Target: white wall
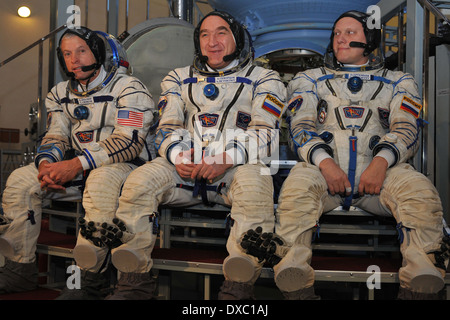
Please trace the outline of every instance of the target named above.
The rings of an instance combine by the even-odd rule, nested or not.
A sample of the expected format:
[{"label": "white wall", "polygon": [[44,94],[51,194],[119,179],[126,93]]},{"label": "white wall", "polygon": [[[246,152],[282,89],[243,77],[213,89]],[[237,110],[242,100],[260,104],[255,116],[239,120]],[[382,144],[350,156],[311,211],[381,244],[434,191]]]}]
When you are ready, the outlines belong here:
[{"label": "white wall", "polygon": [[[21,143],[28,140],[23,133],[24,129],[28,127],[28,116],[30,104],[37,101],[38,87],[38,48],[36,47],[18,58],[0,68],[0,128],[12,128],[21,130],[20,144],[9,144],[0,143],[0,148],[7,149],[21,149]],[[50,6],[50,1],[29,0],[23,1],[0,1],[0,61],[3,61],[45,35],[49,32]],[[20,4],[26,4],[32,9],[32,16],[26,19],[20,18],[17,14],[17,10]],[[48,42],[44,46],[44,67],[45,79],[47,79],[48,59]],[[47,87],[47,81],[45,81],[43,91],[46,95]]]}]

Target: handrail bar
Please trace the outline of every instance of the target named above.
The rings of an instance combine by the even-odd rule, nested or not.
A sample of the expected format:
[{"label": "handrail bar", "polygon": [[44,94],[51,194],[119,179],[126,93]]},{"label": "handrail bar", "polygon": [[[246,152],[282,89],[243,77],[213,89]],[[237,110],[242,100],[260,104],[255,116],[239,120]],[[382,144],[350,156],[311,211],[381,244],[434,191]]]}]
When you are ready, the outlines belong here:
[{"label": "handrail bar", "polygon": [[31,49],[40,44],[53,35],[67,27],[67,25],[63,25],[58,28],[52,31],[48,34],[40,39],[36,41],[27,47],[18,52],[0,63],[0,67],[4,66],[7,63],[13,60],[26,52]]}]

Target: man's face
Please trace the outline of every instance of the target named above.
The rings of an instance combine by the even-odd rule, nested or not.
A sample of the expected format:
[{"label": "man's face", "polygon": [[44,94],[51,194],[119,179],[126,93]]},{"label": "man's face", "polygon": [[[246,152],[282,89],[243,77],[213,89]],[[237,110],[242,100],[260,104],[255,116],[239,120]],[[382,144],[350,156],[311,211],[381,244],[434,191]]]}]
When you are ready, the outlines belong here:
[{"label": "man's face", "polygon": [[84,40],[77,36],[70,36],[62,39],[60,47],[67,67],[68,71],[75,74],[75,79],[79,80],[81,83],[85,84],[87,80],[91,75],[93,71],[91,70],[84,72],[81,69],[82,66],[88,66],[94,64],[96,60],[92,52],[87,44]]},{"label": "man's face", "polygon": [[348,45],[353,41],[367,43],[362,24],[357,20],[350,17],[344,17],[337,22],[334,31],[333,49],[336,59],[340,62],[344,64],[362,65],[368,61],[368,57],[363,56],[364,48],[353,48]]},{"label": "man's face", "polygon": [[208,57],[207,63],[211,68],[218,69],[226,67],[231,61],[223,61],[223,57],[232,53],[236,50],[236,45],[234,37],[228,23],[220,17],[212,15],[206,18],[202,23],[199,34],[200,42],[200,48],[203,55]]}]

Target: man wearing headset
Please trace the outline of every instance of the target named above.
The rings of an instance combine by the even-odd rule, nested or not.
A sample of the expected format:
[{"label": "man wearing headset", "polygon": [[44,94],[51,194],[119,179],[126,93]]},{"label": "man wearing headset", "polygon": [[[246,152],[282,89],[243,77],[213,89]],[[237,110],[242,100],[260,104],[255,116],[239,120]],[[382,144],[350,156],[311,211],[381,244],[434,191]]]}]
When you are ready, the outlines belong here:
[{"label": "man wearing headset", "polygon": [[[342,205],[345,210],[352,205],[377,215],[392,216],[396,219],[401,241],[400,247],[403,258],[403,264],[399,271],[400,287],[398,298],[403,299],[433,299],[443,287],[445,273],[448,263],[448,239],[443,232],[443,212],[438,192],[427,177],[416,171],[406,162],[417,152],[420,121],[421,102],[416,84],[412,76],[399,71],[395,72],[383,68],[383,60],[375,54],[380,44],[381,30],[367,27],[368,14],[355,11],[349,11],[341,15],[334,24],[329,46],[325,56],[325,67],[305,71],[296,75],[288,86],[288,115],[292,145],[301,160],[291,171],[283,185],[278,203],[276,233],[290,249],[278,252],[278,243],[264,246],[275,251],[277,256],[274,264],[275,282],[287,299],[314,299],[314,270],[310,267],[312,230],[318,223],[321,214]],[[254,247],[263,242],[254,240],[245,242],[245,247]]]},{"label": "man wearing headset", "polygon": [[[80,223],[81,229],[74,252],[74,257],[81,270],[81,290],[70,290],[64,293],[62,298],[86,299],[103,298],[109,285],[104,273],[108,265],[110,251],[134,235],[126,231],[126,222],[114,219],[121,187],[128,174],[139,165],[154,157],[152,136],[149,131],[154,119],[154,102],[144,85],[137,79],[127,74],[128,63],[124,49],[116,39],[105,33],[82,27],[78,29],[67,29],[61,37],[57,51],[59,61],[69,80],[58,84],[49,92],[45,101],[47,113],[47,130],[41,141],[34,163],[17,169],[8,178],[2,204],[4,212],[1,225],[0,251],[6,258],[6,264],[0,271],[0,292],[6,293],[33,290],[37,285],[37,270],[35,262],[35,249],[41,226],[42,202],[44,198],[70,201],[82,199],[86,217]],[[149,275],[129,275],[125,273],[122,277],[149,281]],[[74,150],[75,156],[69,157],[70,149]]]},{"label": "man wearing headset", "polygon": [[[276,72],[252,65],[253,51],[249,35],[243,26],[226,12],[214,11],[205,16],[194,31],[194,39],[196,54],[193,65],[173,70],[161,81],[162,92],[158,107],[161,114],[155,140],[160,157],[140,167],[131,174],[124,185],[117,213],[118,218],[134,217],[137,232],[148,237],[147,241],[129,241],[126,247],[120,248],[111,255],[113,262],[134,270],[149,271],[152,266],[151,253],[157,236],[144,221],[155,221],[159,205],[186,206],[203,203],[218,203],[231,207],[232,226],[227,243],[228,255],[223,264],[225,279],[219,298],[224,299],[236,297],[250,299],[253,295],[251,283],[257,278],[262,265],[257,259],[244,253],[239,246],[239,238],[244,231],[259,225],[268,232],[274,229],[273,190],[272,179],[259,160],[268,155],[268,150],[276,153],[278,125],[284,110],[285,87]],[[258,148],[250,150],[250,140],[258,143]]]}]

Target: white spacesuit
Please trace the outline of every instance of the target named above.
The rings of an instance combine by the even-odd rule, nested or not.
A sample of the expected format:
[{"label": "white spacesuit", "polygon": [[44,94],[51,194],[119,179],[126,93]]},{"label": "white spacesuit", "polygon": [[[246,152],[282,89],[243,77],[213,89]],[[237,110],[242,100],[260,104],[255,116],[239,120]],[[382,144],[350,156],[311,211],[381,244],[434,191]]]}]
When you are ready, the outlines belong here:
[{"label": "white spacesuit", "polygon": [[[79,29],[68,29],[61,38],[67,34],[76,35],[87,42],[96,59],[96,65],[91,68],[98,71],[99,75],[85,86],[73,79],[59,83],[49,92],[45,101],[48,116],[47,130],[38,149],[34,163],[16,170],[9,177],[3,196],[3,207],[6,224],[2,225],[2,234],[0,238],[0,252],[11,262],[34,266],[36,245],[41,226],[42,199],[73,200],[82,199],[85,212],[85,218],[74,254],[77,263],[83,270],[95,273],[99,272],[107,254],[111,248],[100,232],[102,223],[112,225],[122,184],[130,172],[140,164],[155,157],[153,142],[154,135],[149,133],[156,111],[152,98],[143,84],[137,79],[127,74],[128,66],[124,49],[116,39],[105,33],[83,28]],[[65,191],[50,191],[42,190],[38,177],[38,165],[44,160],[54,163],[64,160],[67,152],[70,148],[74,150],[83,167],[83,173],[77,178],[65,185]],[[73,76],[66,67],[59,47],[58,56],[63,68],[69,76]],[[86,225],[97,227],[96,233],[86,232]],[[89,254],[100,257],[94,262],[89,258]],[[11,290],[6,286],[5,291]]]},{"label": "white spacesuit", "polygon": [[[311,247],[312,228],[317,224],[322,213],[329,211],[341,205],[346,209],[351,205],[375,214],[392,216],[397,220],[399,232],[402,236],[401,250],[403,257],[403,266],[399,269],[400,285],[410,296],[435,293],[444,287],[443,274],[448,261],[443,262],[441,248],[443,237],[443,214],[438,192],[427,178],[413,169],[406,161],[417,151],[420,122],[421,102],[415,82],[411,75],[384,69],[375,55],[370,54],[368,64],[361,66],[349,66],[340,64],[333,55],[332,40],[325,59],[326,66],[297,74],[288,86],[288,115],[293,146],[301,160],[291,171],[282,188],[277,213],[276,233],[292,246],[284,258],[274,268],[276,284],[287,298],[313,297],[314,271],[309,264],[312,256]],[[358,190],[361,175],[376,155],[386,157],[389,167],[380,193],[359,195]],[[319,160],[331,157],[347,175],[351,185],[350,196],[332,195],[328,192],[327,184],[317,164]],[[378,45],[373,31],[365,30],[367,43],[353,45],[367,48],[372,45],[370,52]],[[367,16],[361,13],[350,12],[338,18],[351,17],[363,23]]]},{"label": "white spacesuit", "polygon": [[[244,231],[259,225],[270,232],[274,229],[273,186],[270,174],[265,174],[263,160],[277,151],[278,125],[284,110],[285,88],[276,72],[252,65],[252,47],[246,30],[228,14],[215,11],[206,16],[202,21],[213,15],[223,18],[230,26],[236,41],[235,56],[225,70],[212,70],[204,61],[198,43],[200,22],[194,34],[197,52],[193,65],[171,71],[162,81],[162,92],[158,107],[161,116],[156,134],[156,146],[161,157],[139,168],[131,174],[125,184],[120,198],[117,216],[123,220],[131,216],[135,217],[134,232],[146,234],[149,242],[128,242],[128,253],[119,248],[111,255],[116,266],[119,259],[125,268],[137,269],[143,271],[148,270],[152,267],[151,252],[157,236],[148,231],[153,228],[145,222],[157,214],[159,205],[186,206],[202,203],[217,203],[231,206],[231,217],[233,223],[227,245],[229,255],[224,264],[225,279],[231,282],[247,283],[255,280],[261,265],[255,258],[244,254],[238,244],[239,238]],[[222,175],[212,180],[183,178],[176,172],[175,163],[176,156],[183,150],[194,150],[193,163],[198,163],[215,155],[227,152],[235,164]],[[252,145],[257,140],[258,146]]]}]

